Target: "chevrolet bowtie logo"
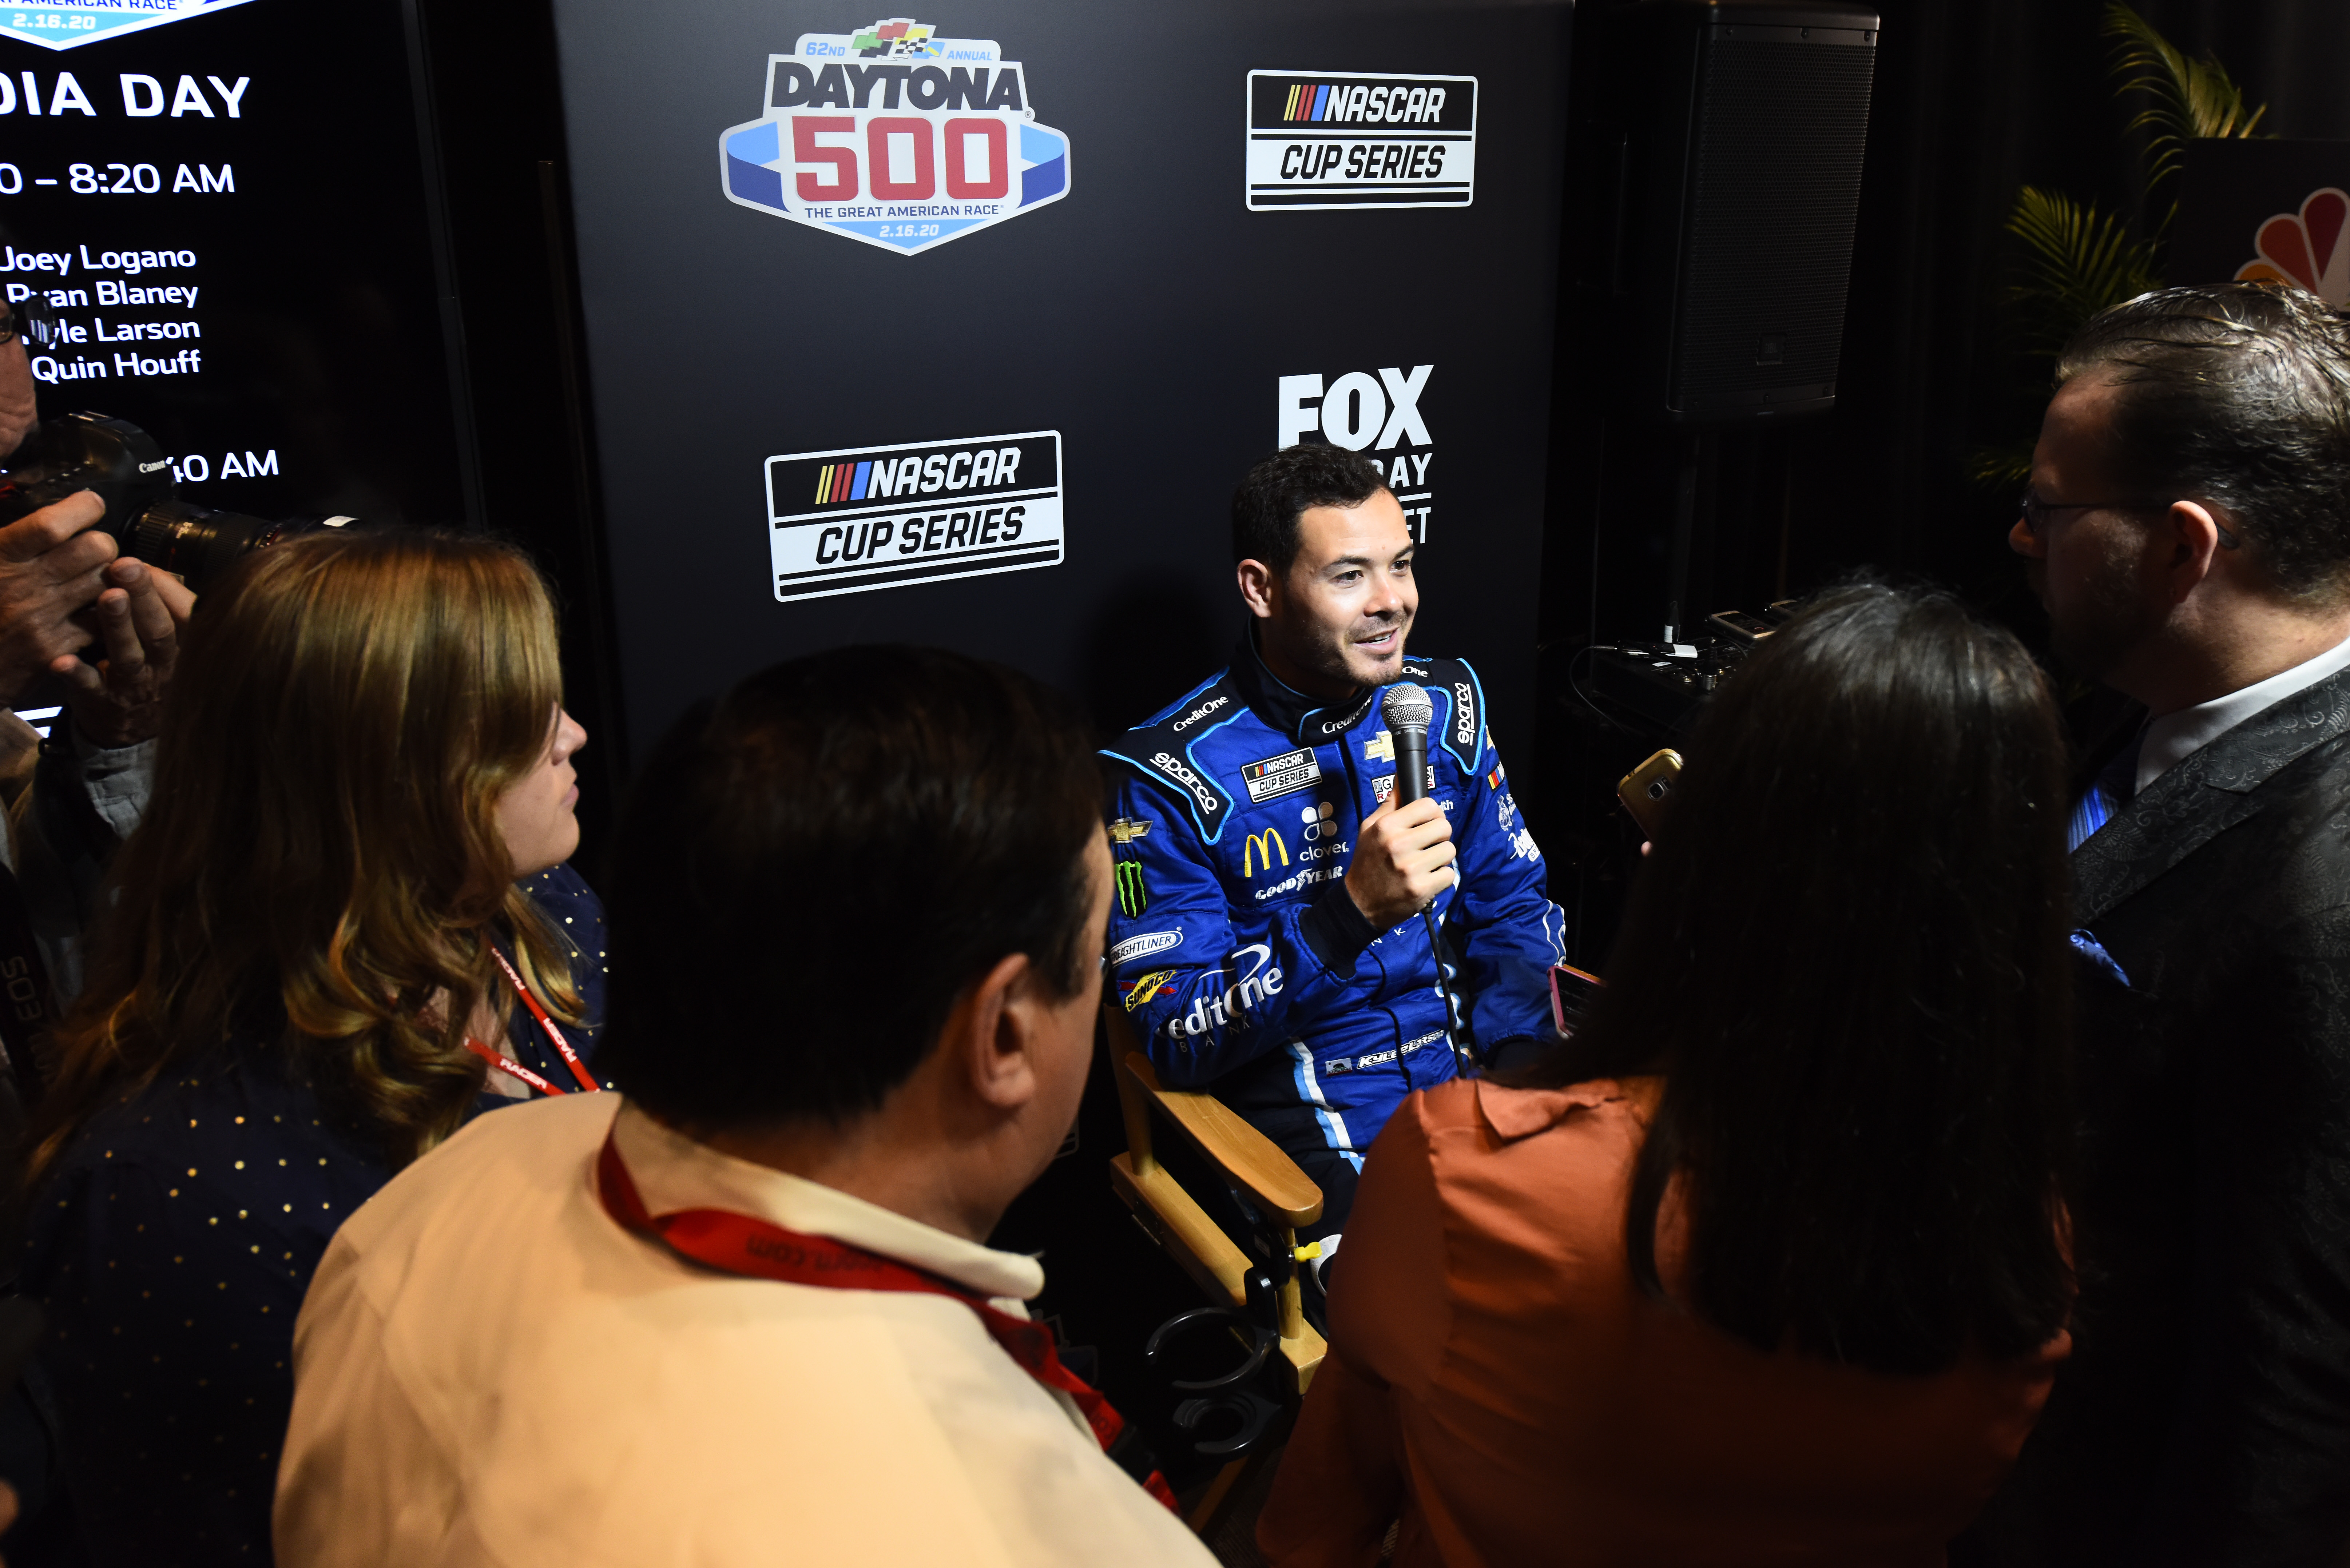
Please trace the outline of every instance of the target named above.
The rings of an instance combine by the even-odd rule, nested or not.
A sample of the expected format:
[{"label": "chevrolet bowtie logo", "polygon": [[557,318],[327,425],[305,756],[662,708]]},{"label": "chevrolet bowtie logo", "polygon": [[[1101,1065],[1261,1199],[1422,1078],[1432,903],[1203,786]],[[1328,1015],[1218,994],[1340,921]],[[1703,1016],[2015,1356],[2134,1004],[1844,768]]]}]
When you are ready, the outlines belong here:
[{"label": "chevrolet bowtie logo", "polygon": [[1375,738],[1365,742],[1364,753],[1366,761],[1382,761],[1393,763],[1396,756],[1391,732],[1382,730]]},{"label": "chevrolet bowtie logo", "polygon": [[1152,824],[1148,820],[1131,819],[1121,817],[1107,824],[1108,835],[1113,844],[1124,846],[1148,835]]}]

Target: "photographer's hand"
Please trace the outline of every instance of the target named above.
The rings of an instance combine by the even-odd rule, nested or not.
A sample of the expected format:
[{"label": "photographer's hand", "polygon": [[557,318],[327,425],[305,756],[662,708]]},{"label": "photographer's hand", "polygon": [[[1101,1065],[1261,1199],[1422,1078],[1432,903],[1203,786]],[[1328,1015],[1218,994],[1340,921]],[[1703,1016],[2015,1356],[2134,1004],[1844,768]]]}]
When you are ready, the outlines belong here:
[{"label": "photographer's hand", "polygon": [[95,640],[95,634],[79,614],[94,603],[107,586],[102,572],[118,554],[113,537],[92,527],[104,516],[104,506],[96,494],[83,491],[0,528],[0,701],[14,703],[38,676]]},{"label": "photographer's hand", "polygon": [[27,348],[21,337],[0,346],[0,458],[15,452],[36,421],[36,390],[27,358]]},{"label": "photographer's hand", "polygon": [[72,654],[58,658],[50,667],[68,685],[67,704],[84,739],[105,749],[126,746],[151,738],[159,729],[162,701],[176,662],[178,634],[192,608],[194,595],[174,577],[127,557],[114,562],[103,570],[108,585],[92,607],[105,657],[96,666]]}]

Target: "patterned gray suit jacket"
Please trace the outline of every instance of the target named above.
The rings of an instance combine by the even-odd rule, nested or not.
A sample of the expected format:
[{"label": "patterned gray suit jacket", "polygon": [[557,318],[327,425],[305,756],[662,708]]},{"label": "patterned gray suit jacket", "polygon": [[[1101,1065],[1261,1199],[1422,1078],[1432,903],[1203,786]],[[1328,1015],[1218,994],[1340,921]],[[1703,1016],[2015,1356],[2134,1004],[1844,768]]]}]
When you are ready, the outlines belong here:
[{"label": "patterned gray suit jacket", "polygon": [[2012,1479],[1978,1532],[1998,1563],[2330,1564],[2350,1537],[2350,671],[2342,672],[2245,722],[2152,783],[2074,854],[2076,912],[2128,978],[2084,975],[2078,1045],[2085,1160],[2074,1212],[2084,1285],[2075,1322],[2076,1350]]}]

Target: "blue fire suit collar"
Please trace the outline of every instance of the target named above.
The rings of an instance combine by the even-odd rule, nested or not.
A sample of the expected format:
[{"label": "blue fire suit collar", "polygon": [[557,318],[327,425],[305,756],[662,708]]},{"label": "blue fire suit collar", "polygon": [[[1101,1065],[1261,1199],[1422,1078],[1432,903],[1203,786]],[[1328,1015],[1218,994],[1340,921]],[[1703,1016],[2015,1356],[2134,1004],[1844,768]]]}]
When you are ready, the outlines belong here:
[{"label": "blue fire suit collar", "polygon": [[1259,652],[1253,619],[1245,628],[1230,662],[1228,674],[1245,703],[1264,723],[1299,745],[1326,745],[1361,722],[1380,691],[1377,686],[1367,688],[1339,703],[1328,705],[1297,691],[1269,671]]}]

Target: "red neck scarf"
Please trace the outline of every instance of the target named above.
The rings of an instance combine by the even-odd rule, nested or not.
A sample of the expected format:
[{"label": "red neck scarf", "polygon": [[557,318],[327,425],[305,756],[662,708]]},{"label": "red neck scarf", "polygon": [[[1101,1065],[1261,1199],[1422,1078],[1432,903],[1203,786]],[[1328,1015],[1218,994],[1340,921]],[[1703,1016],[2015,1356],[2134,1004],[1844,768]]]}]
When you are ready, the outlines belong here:
[{"label": "red neck scarf", "polygon": [[818,1287],[936,1294],[960,1301],[977,1315],[989,1335],[1026,1372],[1043,1385],[1070,1396],[1107,1456],[1171,1511],[1179,1505],[1142,1440],[1103,1397],[1062,1366],[1046,1326],[998,1311],[981,1297],[929,1273],[836,1240],[788,1231],[767,1221],[722,1210],[696,1209],[655,1215],[649,1212],[612,1137],[608,1135],[597,1162],[598,1194],[607,1210],[623,1228],[660,1241],[684,1257],[725,1272]]}]

